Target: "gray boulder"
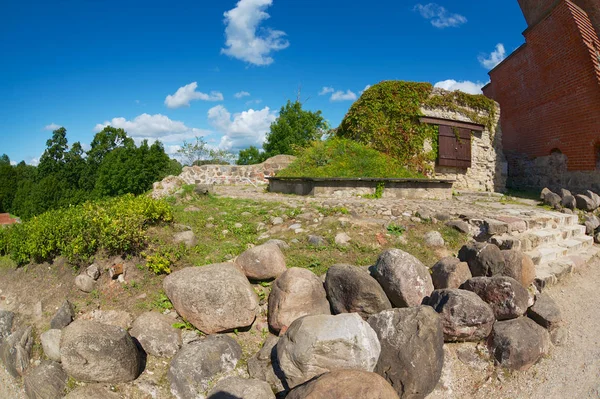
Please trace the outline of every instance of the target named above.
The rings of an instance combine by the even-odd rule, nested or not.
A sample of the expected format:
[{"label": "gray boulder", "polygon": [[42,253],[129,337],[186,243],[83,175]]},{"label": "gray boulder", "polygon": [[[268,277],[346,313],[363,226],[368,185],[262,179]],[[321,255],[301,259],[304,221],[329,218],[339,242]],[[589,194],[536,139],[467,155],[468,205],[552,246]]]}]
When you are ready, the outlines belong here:
[{"label": "gray boulder", "polygon": [[197,183],[194,188],[194,192],[199,195],[209,195],[214,193],[214,185],[212,184],[207,184]]},{"label": "gray boulder", "polygon": [[351,237],[346,233],[345,232],[341,232],[336,235],[334,239],[335,244],[341,246],[348,246],[351,240]]},{"label": "gray boulder", "polygon": [[546,188],[543,188],[540,195],[540,199],[543,201],[545,200],[546,196],[552,192],[549,188],[545,187]]},{"label": "gray boulder", "polygon": [[257,379],[268,382],[273,391],[279,393],[285,390],[283,383],[285,381],[285,377],[279,366],[277,355],[276,346],[279,340],[277,336],[270,334],[265,341],[262,347],[253,357],[248,360],[248,371],[251,378]]},{"label": "gray boulder", "polygon": [[224,263],[197,267],[188,267],[173,273],[166,277],[163,282],[163,287],[177,312],[185,319],[201,331],[207,334],[211,334],[228,331],[249,326],[255,319],[259,301],[249,282],[242,272],[233,263]]},{"label": "gray boulder", "polygon": [[327,241],[324,237],[316,235],[309,235],[308,237],[308,241],[309,245],[317,247],[324,247],[328,245]]},{"label": "gray boulder", "polygon": [[575,196],[576,201],[576,205],[578,209],[590,212],[594,211],[598,206],[597,205],[592,199],[584,195],[579,194]]},{"label": "gray boulder", "polygon": [[441,376],[444,359],[444,336],[440,317],[430,306],[417,306],[417,307],[386,310],[369,318],[368,322],[376,332],[381,344],[381,353],[374,372],[385,378],[394,388],[401,398],[423,399],[435,388]]},{"label": "gray boulder", "polygon": [[376,373],[359,370],[339,370],[323,374],[319,377],[297,387],[290,392],[285,399],[338,399],[345,398],[349,399],[353,398],[368,399],[399,399],[398,395],[392,386],[383,378]]},{"label": "gray boulder", "polygon": [[586,195],[593,200],[596,205],[596,209],[599,205],[600,207],[600,196],[594,192],[590,190],[586,190]]},{"label": "gray boulder", "polygon": [[586,214],[584,217],[584,223],[586,227],[586,234],[589,235],[593,235],[595,231],[599,226],[600,228],[600,220],[596,215],[592,214]]},{"label": "gray boulder", "polygon": [[142,356],[131,336],[123,329],[119,327],[86,320],[77,320],[62,330],[60,353],[62,365],[67,374],[78,380],[88,382],[103,382],[116,383],[132,381],[138,377],[142,370],[143,363]]},{"label": "gray boulder", "polygon": [[245,251],[236,259],[235,263],[241,268],[248,279],[256,281],[269,280],[277,278],[287,270],[286,265],[285,258],[278,245],[274,244],[263,244],[252,248]]},{"label": "gray boulder", "polygon": [[98,279],[100,276],[100,269],[96,264],[92,264],[86,268],[86,274],[94,280],[98,280]]},{"label": "gray boulder", "polygon": [[431,269],[431,275],[433,284],[435,289],[456,288],[472,277],[468,264],[465,262],[461,262],[458,258],[452,257],[446,257],[437,262]]},{"label": "gray boulder", "polygon": [[57,362],[61,362],[60,351],[60,344],[62,333],[62,331],[58,329],[50,329],[40,335],[40,339],[45,355],[50,359]]},{"label": "gray boulder", "polygon": [[75,314],[71,303],[67,300],[65,300],[50,322],[50,329],[61,329],[69,325],[75,318]]},{"label": "gray boulder", "polygon": [[561,206],[568,209],[573,210],[577,207],[577,203],[576,198],[572,195],[565,195],[561,200]]},{"label": "gray boulder", "polygon": [[269,384],[263,381],[254,379],[246,379],[238,377],[228,377],[218,382],[212,390],[208,394],[207,399],[230,399],[234,398],[253,399],[275,399],[275,396],[271,390]]},{"label": "gray boulder", "polygon": [[16,378],[23,376],[30,363],[31,352],[34,341],[32,333],[32,327],[22,327],[15,331],[6,338],[0,346],[0,360],[4,365],[9,374]]},{"label": "gray boulder", "polygon": [[561,187],[560,194],[561,198],[563,198],[567,196],[572,196],[572,194],[569,190],[562,188]]},{"label": "gray boulder", "polygon": [[24,378],[24,387],[26,395],[30,399],[54,399],[62,397],[68,377],[62,368],[60,364],[53,361],[44,361],[37,367],[27,374]]},{"label": "gray boulder", "polygon": [[353,369],[373,371],[379,357],[381,349],[377,336],[371,327],[356,312],[347,314],[306,316],[295,320],[277,344],[277,353],[280,367],[285,375],[288,386],[292,388],[326,372],[342,369]]},{"label": "gray boulder", "polygon": [[504,271],[505,265],[505,261],[501,251],[496,245],[489,243],[472,242],[463,246],[459,251],[458,258],[463,262],[467,262],[469,266],[471,273],[474,277],[481,276],[486,276],[490,277],[494,275],[500,274]]},{"label": "gray boulder", "polygon": [[278,239],[270,239],[264,243],[265,245],[269,244],[273,244],[278,246],[281,250],[285,250],[290,248],[289,244],[286,241]]},{"label": "gray boulder", "polygon": [[456,220],[452,221],[448,221],[445,226],[451,227],[460,232],[465,234],[469,234],[471,231],[470,225],[466,222],[462,220]]},{"label": "gray boulder", "polygon": [[561,204],[562,199],[558,194],[551,192],[546,194],[544,199],[543,201],[545,204],[550,206],[554,208],[559,208]]},{"label": "gray boulder", "polygon": [[422,300],[432,292],[434,288],[429,271],[420,261],[413,256],[405,252],[398,249],[390,249],[380,254],[373,271],[373,275],[380,284],[394,307],[404,307],[417,306],[421,304]]},{"label": "gray boulder", "polygon": [[445,242],[441,234],[437,231],[429,231],[424,235],[423,240],[424,244],[430,247],[444,247],[445,243]]},{"label": "gray boulder", "polygon": [[194,399],[204,394],[210,387],[211,381],[215,376],[227,373],[234,369],[242,355],[242,349],[235,340],[225,335],[213,335],[201,340],[195,341],[183,346],[172,360],[167,374],[171,385],[171,391],[178,399]]},{"label": "gray boulder", "polygon": [[111,391],[107,388],[95,385],[87,385],[89,386],[79,387],[69,393],[64,399],[121,399],[121,396],[117,393]]},{"label": "gray boulder", "polygon": [[529,300],[529,293],[525,287],[513,278],[505,276],[496,276],[492,277],[474,277],[463,284],[460,288],[476,293],[485,302],[489,304],[494,312],[497,320],[504,320],[516,318],[522,316],[527,311]]},{"label": "gray boulder", "polygon": [[469,291],[458,289],[444,289],[433,291],[430,297],[424,299],[424,304],[433,307],[435,311],[439,313],[441,317],[444,335],[444,340],[448,342],[459,341],[478,341],[486,338],[490,333],[495,320],[495,316],[490,306],[486,303],[476,294]]},{"label": "gray boulder", "polygon": [[14,319],[15,315],[12,311],[0,310],[0,345],[3,340],[11,334]]},{"label": "gray boulder", "polygon": [[95,288],[95,280],[90,277],[86,274],[79,274],[75,279],[75,286],[80,290],[84,292],[88,293],[94,290]]},{"label": "gray boulder", "polygon": [[272,286],[268,301],[268,322],[271,329],[277,332],[283,328],[291,325],[294,320],[307,315],[330,314],[330,307],[322,281],[313,273],[307,269],[297,268],[291,268],[276,279]]},{"label": "gray boulder", "polygon": [[193,231],[189,230],[177,233],[173,236],[173,242],[177,244],[179,243],[183,243],[187,248],[191,248],[194,247],[197,243],[197,239]]},{"label": "gray boulder", "polygon": [[334,314],[356,312],[365,320],[371,315],[392,307],[390,302],[385,293],[377,281],[367,273],[356,266],[339,264],[330,267],[326,273],[325,284],[325,289]]},{"label": "gray boulder", "polygon": [[144,350],[153,356],[170,358],[176,354],[182,344],[181,331],[172,327],[173,319],[166,315],[156,312],[148,312],[142,314],[136,318],[130,331],[130,335],[136,338]]},{"label": "gray boulder", "polygon": [[528,309],[527,316],[536,322],[536,323],[545,328],[550,332],[554,331],[558,327],[562,324],[562,317],[561,312],[554,300],[546,294],[538,294],[534,305]]},{"label": "gray boulder", "polygon": [[503,250],[502,252],[505,262],[505,266],[502,275],[510,277],[520,282],[525,287],[529,287],[533,282],[535,278],[535,272],[536,274],[535,265],[531,257],[524,253],[516,250]]},{"label": "gray boulder", "polygon": [[522,317],[516,319],[496,322],[492,330],[492,334],[490,338],[490,349],[496,361],[503,367],[515,370],[525,370],[539,360],[543,355],[548,354],[551,346],[550,336],[547,331],[532,320],[526,317]]}]

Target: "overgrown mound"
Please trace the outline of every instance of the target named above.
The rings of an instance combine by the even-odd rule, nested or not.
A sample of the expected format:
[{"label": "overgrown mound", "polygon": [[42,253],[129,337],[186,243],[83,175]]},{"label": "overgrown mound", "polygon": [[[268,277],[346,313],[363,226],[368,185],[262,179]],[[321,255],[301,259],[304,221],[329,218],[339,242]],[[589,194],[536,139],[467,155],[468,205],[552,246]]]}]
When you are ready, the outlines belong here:
[{"label": "overgrown mound", "polygon": [[292,164],[278,173],[277,177],[336,177],[340,178],[353,177],[390,178],[406,178],[425,177],[418,173],[409,170],[402,166],[400,162],[389,156],[355,141],[336,137],[323,141],[316,141],[302,151]]},{"label": "overgrown mound", "polygon": [[10,255],[13,260],[21,265],[30,261],[41,262],[50,260],[59,255],[65,256],[69,261],[76,262],[87,260],[99,250],[103,250],[111,254],[137,252],[145,246],[147,238],[146,230],[148,226],[161,222],[170,222],[173,218],[171,208],[167,202],[143,196],[136,197],[130,194],[125,196],[99,201],[87,202],[81,205],[46,212],[23,223],[0,229],[0,255]]},{"label": "overgrown mound", "polygon": [[[424,172],[429,169],[429,163],[437,158],[438,131],[436,126],[419,123],[419,119],[422,115],[421,108],[440,108],[460,113],[470,118],[473,122],[490,125],[495,112],[495,103],[482,95],[472,95],[457,91],[451,92],[436,89],[429,83],[398,81],[383,81],[367,89],[351,107],[336,132],[339,137],[351,139],[367,145],[394,158],[402,165],[414,170]],[[432,149],[428,152],[424,152],[424,142],[429,139]]]}]

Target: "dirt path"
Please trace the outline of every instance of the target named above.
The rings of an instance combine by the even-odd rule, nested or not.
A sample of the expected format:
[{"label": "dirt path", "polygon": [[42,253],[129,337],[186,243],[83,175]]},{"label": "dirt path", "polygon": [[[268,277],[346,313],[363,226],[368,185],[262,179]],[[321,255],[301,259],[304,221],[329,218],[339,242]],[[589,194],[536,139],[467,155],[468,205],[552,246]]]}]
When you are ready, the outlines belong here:
[{"label": "dirt path", "polygon": [[597,291],[600,284],[600,259],[595,258],[591,263],[577,271],[558,285],[550,288],[546,291],[557,303],[561,310],[568,333],[565,344],[554,348],[550,355],[525,372],[505,373],[488,366],[485,371],[476,371],[462,362],[452,355],[453,349],[447,358],[450,367],[445,370],[445,389],[437,389],[428,399],[455,398],[516,399],[569,399],[600,398],[600,296]]}]

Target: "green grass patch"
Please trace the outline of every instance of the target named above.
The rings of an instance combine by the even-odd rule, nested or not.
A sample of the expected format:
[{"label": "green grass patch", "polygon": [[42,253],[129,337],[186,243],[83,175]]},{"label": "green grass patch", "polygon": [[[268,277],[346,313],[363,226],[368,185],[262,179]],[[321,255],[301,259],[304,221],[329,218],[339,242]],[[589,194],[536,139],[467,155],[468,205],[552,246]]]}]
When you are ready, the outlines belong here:
[{"label": "green grass patch", "polygon": [[426,178],[422,174],[408,169],[395,159],[365,145],[348,139],[338,138],[331,138],[325,141],[315,141],[308,147],[302,150],[297,159],[289,166],[277,174],[278,177],[312,177],[335,178],[355,178],[359,177],[376,178]]}]

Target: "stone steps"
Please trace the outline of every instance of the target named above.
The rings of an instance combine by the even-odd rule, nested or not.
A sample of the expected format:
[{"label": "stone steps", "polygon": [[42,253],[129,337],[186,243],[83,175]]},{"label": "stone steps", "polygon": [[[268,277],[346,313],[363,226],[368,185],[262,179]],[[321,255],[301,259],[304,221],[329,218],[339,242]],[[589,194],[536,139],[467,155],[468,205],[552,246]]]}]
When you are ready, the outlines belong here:
[{"label": "stone steps", "polygon": [[600,253],[600,248],[592,245],[578,251],[576,255],[567,255],[548,262],[536,265],[536,273],[535,284],[539,291],[543,291],[547,287],[554,285],[562,279],[572,273],[576,269],[584,265]]}]

